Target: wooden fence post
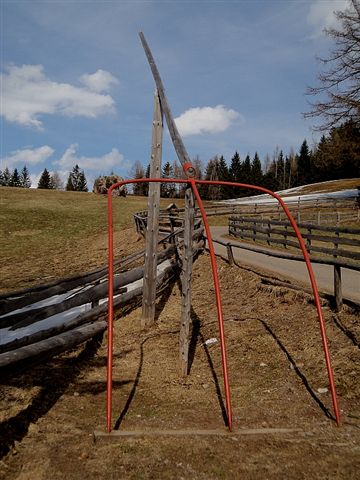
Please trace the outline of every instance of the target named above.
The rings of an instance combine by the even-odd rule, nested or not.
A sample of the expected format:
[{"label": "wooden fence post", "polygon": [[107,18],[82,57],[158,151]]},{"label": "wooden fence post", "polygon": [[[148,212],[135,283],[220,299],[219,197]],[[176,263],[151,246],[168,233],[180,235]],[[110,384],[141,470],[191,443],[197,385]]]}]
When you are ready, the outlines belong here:
[{"label": "wooden fence post", "polygon": [[181,319],[179,343],[180,351],[180,374],[185,377],[188,373],[188,363],[190,336],[191,294],[192,271],[193,261],[193,237],[195,213],[195,205],[194,196],[191,187],[188,187],[185,192],[184,234],[184,249],[182,259],[182,267],[181,280],[182,286],[181,309]]},{"label": "wooden fence post", "polygon": [[341,266],[337,265],[334,265],[334,285],[335,305],[335,309],[337,312],[341,310],[343,301],[342,293],[341,274]]},{"label": "wooden fence post", "polygon": [[[148,206],[146,237],[145,263],[144,270],[142,310],[141,327],[144,328],[154,323],[155,317],[156,283],[157,259],[157,248],[159,225],[160,197],[160,183],[149,183]],[[154,111],[152,131],[152,144],[150,170],[150,177],[155,178],[160,178],[161,174],[162,141],[163,131],[163,114],[159,97],[156,90],[154,101]]]},{"label": "wooden fence post", "polygon": [[228,261],[230,266],[233,266],[235,262],[234,259],[232,247],[230,242],[228,242],[226,246],[227,251]]},{"label": "wooden fence post", "polygon": [[[334,265],[334,287],[335,305],[335,309],[337,312],[341,310],[343,301],[342,294],[341,272],[341,267],[338,265]],[[338,242],[334,242],[334,250],[336,251],[338,248]],[[337,229],[335,233],[336,237],[339,238],[340,234],[339,230]],[[337,255],[335,253],[334,258],[337,258]]]}]

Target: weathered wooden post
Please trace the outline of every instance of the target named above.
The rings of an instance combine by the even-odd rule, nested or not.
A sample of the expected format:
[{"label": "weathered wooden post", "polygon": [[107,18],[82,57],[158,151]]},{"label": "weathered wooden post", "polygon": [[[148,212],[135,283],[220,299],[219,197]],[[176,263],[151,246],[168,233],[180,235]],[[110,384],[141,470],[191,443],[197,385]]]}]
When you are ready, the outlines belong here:
[{"label": "weathered wooden post", "polygon": [[[334,288],[335,304],[335,308],[336,312],[339,312],[342,308],[343,300],[342,293],[341,272],[341,266],[337,265],[334,265]],[[334,250],[336,251],[338,248],[338,242],[334,242]],[[335,233],[336,237],[339,238],[340,233],[338,229],[337,229]],[[334,258],[338,258],[336,254],[334,254]]]},{"label": "weathered wooden post", "polygon": [[182,286],[181,309],[181,319],[179,343],[180,349],[180,374],[185,377],[188,373],[188,364],[190,337],[191,309],[191,292],[192,278],[193,256],[193,237],[195,213],[195,203],[192,189],[190,186],[186,188],[185,195],[184,229],[184,248],[182,258],[182,265],[181,282]]},{"label": "weathered wooden post", "polygon": [[338,265],[334,265],[334,285],[335,305],[335,309],[338,313],[342,308],[343,300],[342,294],[341,273],[341,266]]},{"label": "weathered wooden post", "polygon": [[[148,210],[146,236],[146,244],[144,274],[142,309],[141,327],[144,328],[154,323],[155,317],[156,283],[157,257],[157,249],[159,225],[160,195],[160,183],[149,183],[148,204]],[[154,113],[152,131],[152,143],[150,169],[150,178],[160,178],[161,174],[162,141],[163,131],[163,114],[160,99],[156,90],[154,101]]]},{"label": "weathered wooden post", "polygon": [[232,247],[230,242],[228,242],[226,246],[228,259],[228,262],[230,266],[233,266],[235,262],[233,252]]}]

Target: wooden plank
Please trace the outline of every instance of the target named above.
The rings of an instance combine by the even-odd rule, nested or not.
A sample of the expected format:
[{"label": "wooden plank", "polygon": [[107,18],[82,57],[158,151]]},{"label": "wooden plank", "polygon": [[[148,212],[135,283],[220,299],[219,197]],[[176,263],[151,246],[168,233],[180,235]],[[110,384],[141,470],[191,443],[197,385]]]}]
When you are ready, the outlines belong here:
[{"label": "wooden plank", "polygon": [[[243,232],[238,230],[234,230],[229,228],[229,234],[241,238],[247,238],[251,239],[265,242],[269,244],[269,242],[285,246],[285,245],[293,247],[299,249],[300,247],[298,242],[289,240],[273,238],[271,236],[270,240],[267,236],[261,235],[261,236]],[[360,252],[352,252],[347,250],[322,247],[312,245],[311,248],[312,252],[324,253],[328,255],[335,255],[344,257],[349,258],[355,260],[360,260]],[[314,238],[314,236],[311,237]]]},{"label": "wooden plank", "polygon": [[151,69],[161,102],[161,104],[168,127],[169,131],[173,144],[181,165],[183,165],[186,163],[191,163],[188,154],[181,138],[178,131],[170,109],[163,84],[158,70],[150,49],[145,38],[143,33],[140,31],[139,35],[147,58]]},{"label": "wooden plank", "polygon": [[[252,251],[263,254],[279,258],[302,261],[305,261],[303,256],[295,254],[283,253],[279,251],[267,249],[259,247],[255,247],[247,244],[241,243],[237,244],[235,243],[231,243],[231,247]],[[356,271],[360,271],[360,263],[357,264],[351,263],[341,260],[331,258],[310,256],[310,261],[313,263],[325,264],[330,265],[338,265],[342,267],[351,269]],[[213,240],[214,243],[217,243],[226,247],[228,243],[224,241],[218,240]]]},{"label": "wooden plank", "polygon": [[115,430],[108,433],[101,430],[94,430],[94,440],[102,439],[111,440],[121,439],[131,437],[156,436],[173,436],[177,437],[182,436],[223,436],[227,437],[236,436],[251,436],[281,434],[287,434],[291,433],[302,432],[302,429],[290,428],[263,428],[241,429],[237,429],[230,432],[226,428],[222,429],[187,429],[171,430],[167,429],[163,430],[156,429],[152,430]]},{"label": "wooden plank", "polygon": [[[141,327],[144,328],[153,324],[155,320],[156,282],[157,254],[157,248],[159,232],[160,194],[160,183],[149,183],[147,223],[146,238],[144,276]],[[152,147],[151,151],[150,178],[161,178],[161,172],[162,141],[163,133],[163,114],[159,96],[155,91],[154,104],[154,111],[152,133]]]},{"label": "wooden plank", "polygon": [[[360,234],[360,229],[356,228],[346,227],[338,227],[340,226],[332,227],[320,226],[315,224],[307,223],[302,223],[298,223],[298,227],[307,229],[308,228],[312,228],[313,230],[333,232],[333,233],[337,232],[341,233],[356,234],[354,235]],[[232,216],[229,218],[229,222],[235,223],[239,222],[250,223],[258,223],[283,226],[290,225],[289,221],[281,221],[265,219],[261,219],[254,217]]]},{"label": "wooden plank", "polygon": [[193,255],[193,233],[194,229],[195,205],[193,192],[191,187],[187,187],[185,193],[185,208],[184,231],[184,251],[182,261],[182,269],[181,280],[182,286],[181,309],[181,320],[179,341],[180,355],[180,374],[185,377],[188,373],[188,361],[190,337],[191,307],[191,289],[192,277]]}]

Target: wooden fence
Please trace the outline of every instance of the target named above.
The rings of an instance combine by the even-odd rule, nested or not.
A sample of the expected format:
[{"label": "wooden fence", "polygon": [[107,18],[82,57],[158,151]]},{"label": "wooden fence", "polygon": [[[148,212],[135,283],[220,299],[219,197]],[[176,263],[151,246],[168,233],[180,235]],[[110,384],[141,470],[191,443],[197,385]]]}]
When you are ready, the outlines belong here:
[{"label": "wooden fence", "polygon": [[[106,316],[108,308],[107,301],[108,288],[107,275],[108,268],[104,267],[84,275],[80,275],[0,296],[0,337],[5,338],[5,331],[13,331],[35,325],[33,333],[0,342],[0,374],[4,376],[18,372],[78,345],[103,333],[107,326]],[[114,298],[114,308],[129,310],[140,303],[143,295],[143,285],[135,283],[142,280],[144,275],[144,267],[140,266],[124,271],[130,264],[143,258],[145,254],[145,250],[115,261]],[[157,257],[157,264],[164,266],[158,270],[156,278],[156,290],[158,295],[173,281],[179,277],[184,256],[183,251],[184,247],[183,228],[178,228],[173,234],[169,234],[159,241],[159,245],[163,244],[165,248],[159,251]],[[205,243],[202,227],[198,227],[193,233],[192,253],[195,258],[203,250]],[[38,323],[52,318],[56,315],[60,315],[62,320],[54,324],[50,322],[37,330]],[[87,310],[71,316],[71,311],[87,304]]]},{"label": "wooden fence", "polygon": [[[341,273],[341,268],[348,268],[353,270],[360,271],[360,229],[345,227],[328,227],[305,223],[299,223],[300,230],[306,242],[306,247],[312,262],[326,264],[334,266],[334,289],[336,308],[340,308],[342,304]],[[303,256],[296,253],[300,248],[293,230],[289,222],[253,217],[245,217],[231,216],[229,220],[229,234],[245,242],[240,244],[224,243],[228,248],[236,247],[250,250],[281,258],[303,261]],[[250,243],[259,243],[268,247],[283,247],[283,251],[268,248],[254,247]],[[289,250],[286,254],[284,250]],[[228,255],[232,255],[231,250]]]},{"label": "wooden fence", "polygon": [[[287,205],[291,213],[299,224],[301,222],[313,223],[320,225],[336,225],[357,223],[360,222],[360,210],[359,197],[355,195],[344,198],[305,199],[300,197],[288,200],[285,196],[283,199]],[[267,203],[255,203],[247,204],[227,202],[223,202],[207,206],[207,215],[229,215],[254,216],[258,217],[262,219],[268,218],[276,220],[287,220],[285,213],[279,204],[271,202]]]}]

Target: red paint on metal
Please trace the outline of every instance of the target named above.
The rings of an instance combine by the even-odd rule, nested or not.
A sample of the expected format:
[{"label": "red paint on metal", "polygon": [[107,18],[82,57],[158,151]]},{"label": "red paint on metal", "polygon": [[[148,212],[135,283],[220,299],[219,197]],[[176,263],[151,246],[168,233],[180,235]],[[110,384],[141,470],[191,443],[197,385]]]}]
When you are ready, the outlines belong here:
[{"label": "red paint on metal", "polygon": [[329,381],[334,411],[337,425],[340,425],[340,415],[336,392],[334,377],[331,362],[326,332],[325,323],[323,318],[319,295],[314,274],[312,268],[307,250],[299,229],[288,208],[279,195],[263,187],[234,182],[212,181],[208,181],[198,180],[191,178],[187,180],[173,179],[149,178],[151,179],[135,179],[119,182],[111,186],[108,191],[108,231],[109,239],[108,243],[109,247],[109,291],[108,338],[107,386],[106,417],[107,415],[107,432],[111,432],[112,390],[112,369],[113,347],[113,237],[112,210],[112,190],[120,186],[133,183],[157,182],[174,183],[190,183],[199,206],[204,222],[205,229],[207,234],[217,305],[223,370],[227,412],[229,429],[231,430],[232,426],[232,422],[230,388],[228,380],[228,374],[222,311],[219,282],[217,272],[215,256],[210,230],[201,198],[195,184],[210,185],[230,186],[257,190],[272,196],[280,203],[294,230],[296,235],[305,260],[314,296],[319,323],[322,342]]},{"label": "red paint on metal", "polygon": [[195,170],[191,162],[188,162],[183,164],[183,170],[186,175],[191,178],[193,178],[195,174]]},{"label": "red paint on metal", "polygon": [[230,386],[228,376],[228,366],[225,340],[224,323],[219,281],[215,253],[211,233],[206,214],[203,203],[196,186],[196,181],[193,179],[189,179],[200,210],[202,217],[207,237],[211,263],[214,287],[215,291],[217,310],[218,321],[220,340],[222,364],[224,384],[226,407],[226,411],[229,431],[232,431],[232,416],[231,397]]},{"label": "red paint on metal", "polygon": [[107,417],[106,430],[109,434],[111,430],[112,395],[112,377],[113,355],[113,284],[114,278],[113,266],[114,262],[113,255],[113,223],[112,200],[111,192],[108,196],[108,293],[108,332],[107,355],[107,384],[106,407]]}]

